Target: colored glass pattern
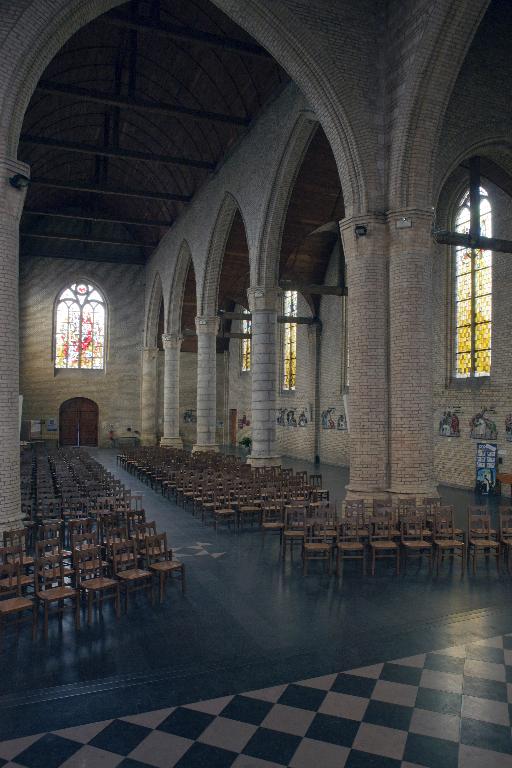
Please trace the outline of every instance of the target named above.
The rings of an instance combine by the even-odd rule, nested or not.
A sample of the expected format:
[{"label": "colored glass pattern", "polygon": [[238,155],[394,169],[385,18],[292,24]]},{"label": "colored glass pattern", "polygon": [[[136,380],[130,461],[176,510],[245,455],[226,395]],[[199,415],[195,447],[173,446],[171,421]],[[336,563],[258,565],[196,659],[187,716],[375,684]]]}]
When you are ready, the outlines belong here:
[{"label": "colored glass pattern", "polygon": [[[492,251],[460,247],[455,249],[455,270],[456,338],[455,342],[456,358],[456,377],[463,378],[491,375],[492,307]],[[490,237],[492,233],[492,213],[486,190],[480,187],[480,228],[482,236]],[[469,233],[470,224],[469,191],[461,200],[455,226],[457,232]]]},{"label": "colored glass pattern", "polygon": [[[241,342],[241,368],[243,372],[247,372],[251,370],[252,338],[242,338]],[[252,322],[250,318],[242,320],[242,333],[249,334],[252,332]]]},{"label": "colored glass pattern", "polygon": [[101,294],[94,286],[84,283],[74,283],[62,292],[57,303],[55,318],[55,368],[60,369],[103,369],[104,365],[105,317],[105,303]]},{"label": "colored glass pattern", "polygon": [[[283,385],[283,390],[295,390],[296,380],[297,324],[292,322],[288,322],[284,324]],[[292,316],[297,316],[297,291],[286,291],[284,294],[284,315],[288,317]]]}]

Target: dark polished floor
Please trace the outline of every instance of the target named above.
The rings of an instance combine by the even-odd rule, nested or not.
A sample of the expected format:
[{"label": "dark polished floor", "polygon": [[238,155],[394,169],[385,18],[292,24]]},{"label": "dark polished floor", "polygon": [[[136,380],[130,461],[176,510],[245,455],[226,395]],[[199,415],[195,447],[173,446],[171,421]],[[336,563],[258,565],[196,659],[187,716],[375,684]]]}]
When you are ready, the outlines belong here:
[{"label": "dark polished floor", "polygon": [[[343,581],[312,568],[309,577],[303,578],[299,558],[283,566],[278,560],[278,538],[249,529],[239,534],[222,529],[217,533],[116,467],[115,451],[96,451],[97,458],[119,475],[127,486],[144,492],[147,517],[165,531],[187,568],[187,591],[183,596],[177,583],[169,587],[165,604],[151,608],[142,594],[136,597],[129,613],[117,621],[107,607],[102,621],[75,634],[70,618],[51,624],[49,641],[31,643],[28,631],[22,630],[19,639],[8,635],[1,658],[0,693],[0,741],[12,738],[285,683],[457,645],[512,631],[511,578],[481,564],[476,577],[446,567],[438,579],[430,576],[426,567],[412,567],[398,578],[386,564],[381,564],[376,577],[361,578],[357,565],[347,567]],[[341,498],[348,474],[341,468],[319,466],[325,483],[335,497]],[[459,520],[463,522],[467,505],[475,500],[471,493],[441,488],[444,501],[455,504]],[[293,462],[294,468],[313,470],[313,465]]]}]

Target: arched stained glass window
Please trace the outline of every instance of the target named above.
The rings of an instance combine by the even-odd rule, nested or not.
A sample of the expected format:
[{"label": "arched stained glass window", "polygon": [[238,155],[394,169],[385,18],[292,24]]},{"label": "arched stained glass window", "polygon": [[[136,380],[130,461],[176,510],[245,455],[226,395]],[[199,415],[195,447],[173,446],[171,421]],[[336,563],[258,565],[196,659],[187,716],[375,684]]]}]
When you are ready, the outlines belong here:
[{"label": "arched stained glass window", "polygon": [[87,283],[75,283],[63,290],[58,299],[55,312],[55,369],[104,369],[105,315],[105,301],[98,289]]},{"label": "arched stained glass window", "polygon": [[[249,372],[251,369],[251,345],[252,339],[248,337],[241,339],[241,368],[243,372]],[[242,320],[242,334],[250,334],[252,331],[252,322],[250,317]]]},{"label": "arched stained glass window", "polygon": [[[297,324],[293,322],[285,322],[284,327],[283,371],[283,390],[295,390],[296,380],[296,358]],[[297,291],[285,291],[284,296],[284,315],[287,317],[297,317]]]},{"label": "arched stained glass window", "polygon": [[[456,328],[455,349],[455,372],[457,378],[463,378],[489,376],[491,371],[492,303],[492,251],[457,246],[455,250],[455,324]],[[481,236],[492,237],[492,211],[486,190],[480,187],[480,220]],[[457,232],[468,233],[470,228],[469,190],[460,202],[456,217],[455,226]]]}]

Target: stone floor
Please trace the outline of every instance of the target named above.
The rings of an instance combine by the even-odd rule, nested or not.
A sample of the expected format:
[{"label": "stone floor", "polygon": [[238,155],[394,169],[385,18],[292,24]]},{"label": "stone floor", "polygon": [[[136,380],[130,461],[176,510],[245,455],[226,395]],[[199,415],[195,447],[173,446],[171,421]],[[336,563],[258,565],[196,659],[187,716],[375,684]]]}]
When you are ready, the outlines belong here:
[{"label": "stone floor", "polygon": [[[151,607],[142,595],[135,599],[129,613],[117,622],[107,607],[103,620],[75,634],[70,619],[52,624],[48,643],[32,643],[26,630],[5,639],[0,680],[0,764],[71,768],[95,766],[239,766],[266,768],[274,766],[432,766],[512,766],[508,705],[512,668],[512,646],[511,579],[482,564],[475,577],[446,567],[437,579],[415,566],[397,578],[386,564],[380,564],[376,577],[361,578],[357,564],[348,565],[342,580],[314,568],[305,579],[298,560],[279,563],[277,538],[250,528],[239,534],[203,527],[199,521],[142,485],[147,513],[167,534],[187,568],[187,591],[183,596],[177,583],[168,588],[165,604]],[[341,499],[346,479],[343,469],[321,466],[325,486]],[[463,521],[467,504],[474,501],[472,494],[441,488],[443,499],[456,505],[459,521]],[[139,482],[116,467],[114,452],[98,450],[97,457],[134,489],[141,490]],[[294,462],[295,469],[313,467]]]}]

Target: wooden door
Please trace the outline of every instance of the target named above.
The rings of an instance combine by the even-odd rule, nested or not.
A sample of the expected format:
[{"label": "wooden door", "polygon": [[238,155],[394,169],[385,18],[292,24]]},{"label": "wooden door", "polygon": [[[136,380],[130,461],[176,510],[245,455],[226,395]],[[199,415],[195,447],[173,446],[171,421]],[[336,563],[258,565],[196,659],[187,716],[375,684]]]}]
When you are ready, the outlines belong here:
[{"label": "wooden door", "polygon": [[96,446],[98,437],[98,406],[94,401],[84,398],[74,398],[64,402],[60,407],[59,420],[60,445],[64,446],[69,445],[78,446]]},{"label": "wooden door", "polygon": [[229,433],[230,445],[237,445],[237,409],[230,409],[229,416]]}]

